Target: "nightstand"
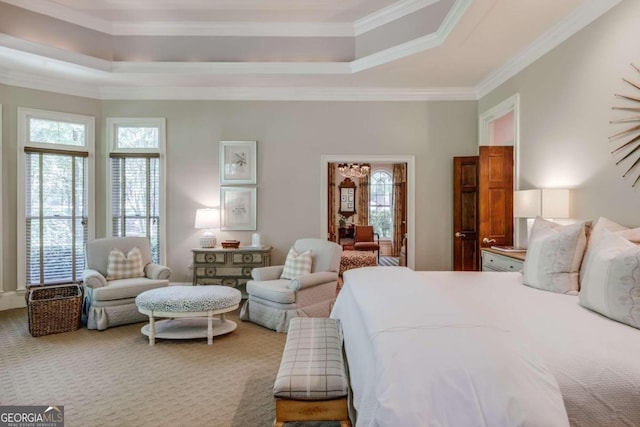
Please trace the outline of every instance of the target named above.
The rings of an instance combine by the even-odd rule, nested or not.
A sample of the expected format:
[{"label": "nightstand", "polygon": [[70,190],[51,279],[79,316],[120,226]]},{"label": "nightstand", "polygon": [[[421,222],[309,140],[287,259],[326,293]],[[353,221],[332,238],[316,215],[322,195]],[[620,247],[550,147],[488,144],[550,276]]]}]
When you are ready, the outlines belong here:
[{"label": "nightstand", "polygon": [[514,272],[522,271],[524,262],[526,256],[526,252],[509,252],[501,251],[489,248],[484,248],[481,250],[482,260],[482,271]]},{"label": "nightstand", "polygon": [[220,285],[233,287],[239,289],[246,298],[245,286],[247,281],[251,279],[251,271],[255,268],[269,266],[272,246],[256,247],[242,247],[236,248],[193,248],[193,285]]}]

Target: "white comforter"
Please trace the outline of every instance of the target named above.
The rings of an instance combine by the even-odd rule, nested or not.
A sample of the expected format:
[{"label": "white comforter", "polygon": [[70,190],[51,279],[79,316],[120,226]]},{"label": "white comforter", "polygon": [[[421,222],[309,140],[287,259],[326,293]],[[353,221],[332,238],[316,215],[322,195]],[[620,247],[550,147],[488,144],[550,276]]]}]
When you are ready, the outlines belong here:
[{"label": "white comforter", "polygon": [[567,426],[568,420],[558,384],[543,362],[505,325],[495,323],[460,307],[456,301],[436,287],[426,286],[422,276],[406,268],[376,268],[353,269],[345,273],[345,285],[339,295],[331,316],[341,320],[353,391],[354,406],[358,413],[357,426]]}]

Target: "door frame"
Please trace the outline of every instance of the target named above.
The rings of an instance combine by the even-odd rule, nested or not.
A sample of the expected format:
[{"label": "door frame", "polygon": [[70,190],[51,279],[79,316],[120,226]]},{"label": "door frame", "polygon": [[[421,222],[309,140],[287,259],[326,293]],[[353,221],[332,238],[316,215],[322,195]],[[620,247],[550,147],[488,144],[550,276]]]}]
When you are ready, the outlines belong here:
[{"label": "door frame", "polygon": [[[517,93],[502,101],[479,115],[478,129],[479,139],[479,146],[492,145],[490,139],[490,124],[494,121],[512,112],[514,116],[514,133],[513,137],[514,155],[513,187],[515,192],[520,189],[520,95]],[[521,246],[521,231],[519,225],[518,220],[514,218],[514,245]]]},{"label": "door frame", "polygon": [[328,165],[331,163],[354,163],[358,162],[379,163],[407,163],[407,184],[406,188],[407,204],[407,240],[409,243],[407,250],[407,266],[413,270],[415,267],[415,249],[416,245],[415,236],[415,156],[411,155],[322,155],[320,164],[321,170],[321,184],[320,193],[321,197],[320,206],[320,235],[324,238],[328,238],[328,190],[327,186],[328,172]]}]

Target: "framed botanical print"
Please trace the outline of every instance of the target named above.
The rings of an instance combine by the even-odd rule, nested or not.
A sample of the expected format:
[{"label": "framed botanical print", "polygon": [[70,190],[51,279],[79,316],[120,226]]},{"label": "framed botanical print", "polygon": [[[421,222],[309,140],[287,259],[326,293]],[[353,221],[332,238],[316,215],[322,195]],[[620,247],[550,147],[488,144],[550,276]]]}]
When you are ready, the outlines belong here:
[{"label": "framed botanical print", "polygon": [[257,206],[256,202],[256,198],[257,189],[254,187],[250,188],[246,187],[221,187],[220,192],[221,201],[220,203],[222,216],[221,217],[221,230],[256,230],[256,210]]},{"label": "framed botanical print", "polygon": [[251,184],[257,184],[257,172],[256,141],[220,141],[220,150],[219,154],[220,160],[220,185]]}]

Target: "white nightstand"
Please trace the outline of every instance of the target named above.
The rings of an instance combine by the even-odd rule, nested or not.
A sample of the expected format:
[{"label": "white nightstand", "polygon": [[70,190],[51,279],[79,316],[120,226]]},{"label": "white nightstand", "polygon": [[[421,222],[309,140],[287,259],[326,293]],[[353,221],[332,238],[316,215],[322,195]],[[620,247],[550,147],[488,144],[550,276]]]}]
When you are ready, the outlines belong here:
[{"label": "white nightstand", "polygon": [[522,271],[526,253],[527,252],[509,252],[501,251],[489,248],[484,248],[481,250],[482,260],[482,271],[516,272]]}]

